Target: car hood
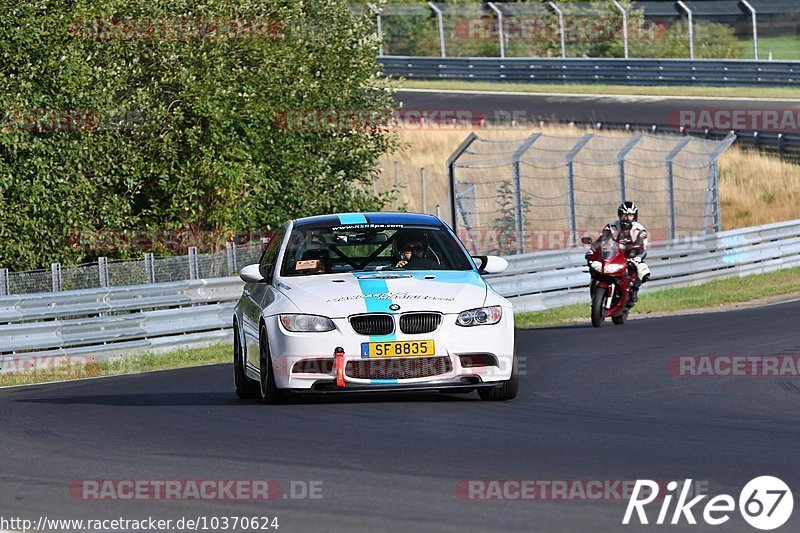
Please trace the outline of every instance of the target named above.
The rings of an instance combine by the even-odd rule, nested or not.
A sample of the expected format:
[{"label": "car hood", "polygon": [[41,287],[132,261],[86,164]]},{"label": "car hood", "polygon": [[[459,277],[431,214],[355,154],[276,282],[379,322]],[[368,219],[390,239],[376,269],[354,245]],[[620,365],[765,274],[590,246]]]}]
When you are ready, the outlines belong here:
[{"label": "car hood", "polygon": [[458,313],[464,310],[483,306],[487,296],[487,284],[476,271],[414,271],[412,272],[331,274],[292,278],[281,278],[276,287],[293,302],[302,313],[317,314],[337,318],[368,312],[386,312],[435,311],[447,314]]}]

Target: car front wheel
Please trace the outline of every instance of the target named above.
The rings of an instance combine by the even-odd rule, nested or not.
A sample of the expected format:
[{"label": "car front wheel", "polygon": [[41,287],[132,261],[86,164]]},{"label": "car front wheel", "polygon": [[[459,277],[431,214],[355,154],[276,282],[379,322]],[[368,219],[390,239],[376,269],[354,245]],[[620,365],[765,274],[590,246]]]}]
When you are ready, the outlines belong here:
[{"label": "car front wheel", "polygon": [[235,389],[237,396],[242,399],[251,399],[259,397],[259,383],[247,377],[244,366],[245,359],[238,325],[234,323],[233,361],[234,379]]},{"label": "car front wheel", "polygon": [[519,379],[516,366],[516,355],[512,362],[512,372],[509,380],[507,380],[492,388],[479,388],[478,392],[481,399],[489,401],[505,401],[513,399],[517,396],[518,391]]},{"label": "car front wheel", "polygon": [[260,352],[259,356],[260,384],[260,394],[262,402],[266,404],[275,404],[282,403],[285,399],[285,393],[276,387],[274,373],[265,326],[262,325],[260,330],[259,341]]}]

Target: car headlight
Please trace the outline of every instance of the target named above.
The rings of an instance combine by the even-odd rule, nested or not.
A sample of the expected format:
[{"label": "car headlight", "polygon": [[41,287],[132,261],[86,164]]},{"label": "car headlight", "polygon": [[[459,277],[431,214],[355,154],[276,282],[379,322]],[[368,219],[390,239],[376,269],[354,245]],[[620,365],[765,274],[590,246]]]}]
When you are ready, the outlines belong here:
[{"label": "car headlight", "polygon": [[286,330],[293,332],[324,332],[334,330],[335,326],[332,320],[324,316],[295,314],[285,314],[280,316],[280,322]]},{"label": "car headlight", "polygon": [[590,265],[592,269],[599,272],[602,271],[602,263],[599,261],[591,261]]},{"label": "car headlight", "polygon": [[499,306],[491,306],[463,311],[457,316],[456,324],[464,327],[495,324],[499,322],[502,316],[502,308]]},{"label": "car headlight", "polygon": [[610,263],[612,264],[607,264],[605,267],[605,272],[608,273],[614,273],[618,272],[626,266],[622,264],[618,264]]}]

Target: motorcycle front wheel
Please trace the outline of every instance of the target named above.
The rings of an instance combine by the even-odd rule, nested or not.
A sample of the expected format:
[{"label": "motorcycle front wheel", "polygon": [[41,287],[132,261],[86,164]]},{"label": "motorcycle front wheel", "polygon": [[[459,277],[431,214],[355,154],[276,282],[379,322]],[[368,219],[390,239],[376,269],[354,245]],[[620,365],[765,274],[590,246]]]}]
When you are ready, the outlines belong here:
[{"label": "motorcycle front wheel", "polygon": [[600,287],[596,287],[592,296],[592,303],[591,322],[594,327],[598,327],[602,326],[605,316],[606,309],[605,308],[605,304],[607,292],[607,288]]}]

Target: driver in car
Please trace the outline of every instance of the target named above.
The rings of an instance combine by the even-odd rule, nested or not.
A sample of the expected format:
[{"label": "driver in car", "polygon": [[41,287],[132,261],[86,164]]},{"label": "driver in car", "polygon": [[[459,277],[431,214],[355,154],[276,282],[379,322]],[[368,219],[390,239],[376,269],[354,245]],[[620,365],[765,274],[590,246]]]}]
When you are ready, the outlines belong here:
[{"label": "driver in car", "polygon": [[418,270],[433,269],[439,268],[438,263],[425,257],[427,248],[420,236],[412,234],[402,234],[397,236],[396,240],[398,249],[400,253],[400,259],[393,267],[398,268]]}]

